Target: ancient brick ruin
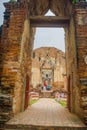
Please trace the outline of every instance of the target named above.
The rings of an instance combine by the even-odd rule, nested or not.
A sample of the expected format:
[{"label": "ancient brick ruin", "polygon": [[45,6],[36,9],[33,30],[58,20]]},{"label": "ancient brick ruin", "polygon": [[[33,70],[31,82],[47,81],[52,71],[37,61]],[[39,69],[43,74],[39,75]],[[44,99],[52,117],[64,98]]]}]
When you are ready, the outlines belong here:
[{"label": "ancient brick ruin", "polygon": [[[0,29],[0,123],[1,125],[8,121],[10,119],[16,114],[26,109],[28,105],[28,96],[26,92],[27,91],[29,91],[29,85],[31,77],[31,59],[33,48],[35,29],[34,27],[40,26],[57,27],[63,27],[65,30],[65,34],[66,56],[67,79],[68,95],[68,107],[71,112],[76,113],[87,125],[87,69],[87,3],[83,0],[79,0],[79,2],[73,4],[71,0],[19,0],[16,2],[12,2],[4,3],[4,5],[6,9],[4,13],[4,21],[2,26]],[[44,15],[49,9],[57,16],[54,17],[45,17]]]},{"label": "ancient brick ruin", "polygon": [[31,77],[32,75],[31,84],[33,88],[35,88],[39,86],[43,86],[43,84],[46,80],[48,85],[49,84],[51,87],[52,88],[53,86],[57,88],[55,89],[63,90],[67,91],[66,80],[66,74],[65,59],[65,53],[62,51],[54,47],[41,47],[33,50],[32,61],[32,73]]}]

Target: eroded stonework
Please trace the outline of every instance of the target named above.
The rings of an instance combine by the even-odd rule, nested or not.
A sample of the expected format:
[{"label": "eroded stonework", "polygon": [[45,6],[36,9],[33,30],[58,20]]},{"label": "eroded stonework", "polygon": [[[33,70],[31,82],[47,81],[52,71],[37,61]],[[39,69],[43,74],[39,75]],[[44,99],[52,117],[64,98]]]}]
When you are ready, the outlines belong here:
[{"label": "eroded stonework", "polygon": [[65,85],[64,84],[66,78],[64,77],[66,77],[66,73],[65,58],[65,53],[58,49],[53,47],[43,47],[36,49],[33,51],[32,62],[32,77],[31,86],[32,84],[34,88],[35,87],[39,85],[39,84],[41,85],[47,80],[51,86],[56,85],[56,87],[63,87],[63,88],[65,87],[66,92],[67,90],[67,89]]},{"label": "eroded stonework", "polygon": [[[64,19],[68,16],[68,22],[66,28],[64,25],[65,33],[66,57],[67,78],[68,98],[68,106],[69,110],[75,113],[80,116],[83,121],[87,124],[87,70],[87,66],[85,62],[84,63],[84,59],[87,54],[87,26],[86,17],[82,16],[86,16],[87,8],[87,3],[84,1],[80,1],[75,4],[72,4],[71,0],[37,0],[33,0],[27,1],[23,0],[19,0],[16,2],[9,2],[4,4],[4,5],[6,9],[4,15],[4,21],[2,27],[2,31],[0,31],[0,125],[4,124],[6,122],[16,114],[22,111],[27,108],[28,104],[28,98],[27,91],[29,91],[29,88],[31,76],[31,68],[32,60],[31,60],[33,49],[35,31],[36,30],[31,27],[31,21],[30,16],[36,17],[40,16],[43,17],[46,12],[50,9],[55,15],[55,19],[57,15],[58,16],[59,16],[57,20],[59,21],[61,17]],[[63,22],[62,25],[64,24]]]}]

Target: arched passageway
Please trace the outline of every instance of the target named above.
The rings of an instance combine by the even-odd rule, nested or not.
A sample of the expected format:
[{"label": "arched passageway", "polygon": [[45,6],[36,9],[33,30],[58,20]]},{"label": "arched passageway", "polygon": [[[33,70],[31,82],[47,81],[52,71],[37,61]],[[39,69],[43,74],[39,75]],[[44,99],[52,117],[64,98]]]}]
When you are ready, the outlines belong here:
[{"label": "arched passageway", "polygon": [[[70,104],[69,105],[70,110],[80,116],[85,123],[87,123],[87,111],[86,112],[87,105],[87,101],[86,97],[87,91],[86,85],[87,87],[87,54],[86,50],[87,44],[86,45],[87,39],[87,28],[86,11],[87,3],[84,1],[80,1],[76,3],[73,5],[71,0],[60,0],[62,1],[56,0],[33,0],[31,1],[19,0],[16,2],[12,2],[6,3],[3,5],[7,8],[6,9],[4,16],[4,21],[0,38],[0,59],[1,63],[0,70],[0,86],[1,84],[0,93],[0,97],[1,105],[0,111],[2,112],[0,121],[2,124],[9,120],[12,116],[14,113],[14,115],[22,111],[24,111],[24,107],[25,105],[27,109],[27,101],[25,101],[26,97],[27,97],[25,93],[26,89],[29,90],[29,85],[28,88],[26,86],[29,81],[31,77],[31,58],[33,47],[35,31],[35,29],[31,27],[42,26],[46,26],[63,27],[65,30],[65,34],[66,56],[66,66],[67,70],[68,90],[69,90],[68,94]],[[54,17],[45,17],[44,15],[49,9],[57,16]],[[28,80],[25,78],[29,77]],[[2,110],[2,106],[3,104],[3,108]],[[7,112],[7,116],[5,115]]]}]

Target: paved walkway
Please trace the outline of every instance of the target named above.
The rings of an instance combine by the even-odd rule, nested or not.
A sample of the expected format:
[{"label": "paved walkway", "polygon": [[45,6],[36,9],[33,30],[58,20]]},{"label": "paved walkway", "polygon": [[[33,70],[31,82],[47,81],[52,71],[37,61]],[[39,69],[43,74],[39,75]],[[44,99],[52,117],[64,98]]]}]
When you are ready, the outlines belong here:
[{"label": "paved walkway", "polygon": [[9,121],[7,124],[16,125],[22,125],[20,124],[25,125],[32,125],[53,126],[60,126],[75,127],[85,127],[85,126],[77,116],[73,114],[69,113],[67,109],[63,107],[59,104],[53,99],[45,98],[41,98],[43,99],[39,99],[37,103],[33,104],[30,108],[29,106],[28,109],[24,112],[19,114]]}]

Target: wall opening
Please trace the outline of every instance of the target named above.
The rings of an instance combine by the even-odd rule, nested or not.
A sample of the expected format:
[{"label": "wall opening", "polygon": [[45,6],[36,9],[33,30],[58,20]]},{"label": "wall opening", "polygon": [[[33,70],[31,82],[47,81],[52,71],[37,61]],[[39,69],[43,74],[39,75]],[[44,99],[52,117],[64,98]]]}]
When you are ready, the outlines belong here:
[{"label": "wall opening", "polygon": [[45,15],[46,16],[55,16],[55,14],[49,9]]},{"label": "wall opening", "polygon": [[[34,93],[29,95],[32,95],[32,99],[35,98],[35,94],[33,98],[33,94],[36,93],[37,96],[38,94],[38,98],[40,97],[44,98],[42,97],[49,96],[47,95],[44,96],[44,90],[49,91],[50,95],[54,98],[56,97],[56,101],[57,100],[59,99],[57,98],[60,94],[62,100],[62,97],[64,97],[65,101],[63,100],[64,103],[67,104],[67,95],[66,76],[66,71],[65,54],[65,42],[64,38],[65,36],[65,32],[63,28],[36,28],[36,32],[35,34],[33,50],[32,57],[32,70],[31,87],[30,93],[34,92]],[[50,98],[52,97],[50,96],[48,97]],[[49,11],[48,12],[49,14]],[[30,99],[31,101],[31,98]]]}]

